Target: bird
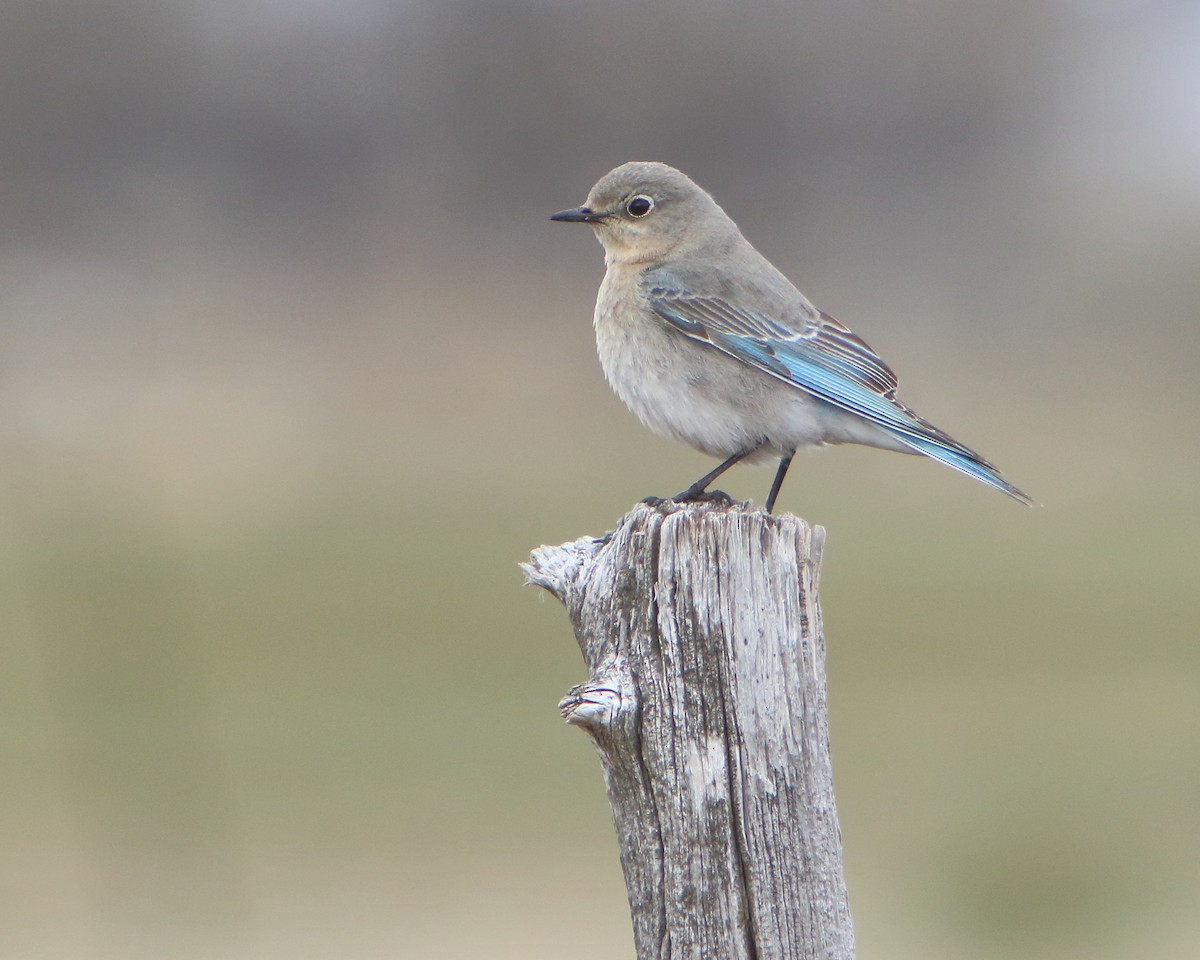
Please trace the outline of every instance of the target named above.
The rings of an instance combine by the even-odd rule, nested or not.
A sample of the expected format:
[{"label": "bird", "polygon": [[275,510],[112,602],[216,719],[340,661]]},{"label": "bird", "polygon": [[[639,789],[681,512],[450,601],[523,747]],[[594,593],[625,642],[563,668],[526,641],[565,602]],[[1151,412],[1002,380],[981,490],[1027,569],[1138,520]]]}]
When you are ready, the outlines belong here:
[{"label": "bird", "polygon": [[741,231],[711,195],[682,172],[663,163],[636,161],[616,166],[593,186],[583,205],[551,214],[551,221],[588,224],[604,249],[606,271],[597,295],[594,318],[598,355],[607,381],[619,398],[653,432],[682,442],[722,462],[670,500],[684,502],[725,497],[708,487],[738,462],[778,464],[764,507],[771,514],[796,451],[846,442],[930,457],[1031,506],[1035,501],[1004,478],[992,464],[899,401],[896,375],[864,340],[813,304],[742,235]]}]

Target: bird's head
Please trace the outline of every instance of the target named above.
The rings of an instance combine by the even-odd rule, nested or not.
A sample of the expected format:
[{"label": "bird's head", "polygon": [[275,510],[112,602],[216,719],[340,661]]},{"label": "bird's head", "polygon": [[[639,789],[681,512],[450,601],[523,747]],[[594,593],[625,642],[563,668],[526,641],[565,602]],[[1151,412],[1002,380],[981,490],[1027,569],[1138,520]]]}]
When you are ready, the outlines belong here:
[{"label": "bird's head", "polygon": [[599,180],[591,190],[584,205],[555,213],[550,219],[562,222],[578,222],[590,225],[605,250],[607,261],[623,263],[652,263],[685,250],[694,251],[724,243],[737,229],[709,194],[678,170],[658,162],[628,162],[614,169]]}]

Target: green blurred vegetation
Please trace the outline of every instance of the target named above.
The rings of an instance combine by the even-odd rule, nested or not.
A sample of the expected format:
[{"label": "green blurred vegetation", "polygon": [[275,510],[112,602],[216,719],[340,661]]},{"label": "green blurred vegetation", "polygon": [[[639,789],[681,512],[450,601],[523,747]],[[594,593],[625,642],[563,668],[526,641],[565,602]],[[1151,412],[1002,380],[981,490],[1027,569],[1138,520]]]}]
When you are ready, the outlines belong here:
[{"label": "green blurred vegetation", "polygon": [[[21,3],[0,13],[0,112],[13,135],[0,186],[10,208],[0,228],[0,933],[6,956],[29,958],[560,957],[565,949],[631,956],[623,888],[597,763],[585,739],[562,725],[554,705],[583,670],[561,609],[522,584],[516,566],[534,546],[601,532],[640,496],[675,492],[711,464],[646,434],[603,385],[588,324],[601,255],[588,238],[544,222],[614,163],[637,157],[675,162],[715,192],[749,236],[821,305],[865,336],[898,371],[906,401],[993,460],[1045,505],[1028,511],[934,463],[855,448],[798,460],[780,504],[829,530],[823,579],[836,781],[861,955],[882,958],[1189,958],[1200,940],[1200,743],[1196,486],[1200,212],[1193,59],[1200,26],[1188,4],[884,4],[872,18],[842,6],[740,8],[519,3],[424,5]],[[761,500],[770,472],[737,469],[725,489]]]}]

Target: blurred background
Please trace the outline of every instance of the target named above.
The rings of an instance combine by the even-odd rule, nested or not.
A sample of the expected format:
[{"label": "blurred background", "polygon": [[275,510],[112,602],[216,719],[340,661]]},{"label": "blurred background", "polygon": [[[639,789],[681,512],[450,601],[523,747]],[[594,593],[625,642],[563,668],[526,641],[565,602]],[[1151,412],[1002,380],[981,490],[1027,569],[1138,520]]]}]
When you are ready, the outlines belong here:
[{"label": "blurred background", "polygon": [[[627,908],[598,765],[586,738],[560,723],[556,702],[585,673],[562,609],[523,585],[516,566],[535,546],[603,532],[641,496],[678,491],[712,463],[647,433],[606,389],[589,320],[603,259],[589,231],[547,222],[622,160],[663,159],[710,189],[751,239],[820,306],[861,333],[898,371],[907,403],[996,462],[1045,506],[1030,511],[935,463],[852,447],[801,458],[780,504],[829,530],[823,579],[836,780],[860,955],[872,958],[1195,958],[1200,937],[1200,609],[1196,585],[1200,276],[1200,7],[1189,0],[1025,0],[744,4],[559,0],[8,0],[0,17],[0,939],[11,958],[560,958],[566,951],[632,957]],[[743,467],[722,488],[761,501],[772,473]]]}]

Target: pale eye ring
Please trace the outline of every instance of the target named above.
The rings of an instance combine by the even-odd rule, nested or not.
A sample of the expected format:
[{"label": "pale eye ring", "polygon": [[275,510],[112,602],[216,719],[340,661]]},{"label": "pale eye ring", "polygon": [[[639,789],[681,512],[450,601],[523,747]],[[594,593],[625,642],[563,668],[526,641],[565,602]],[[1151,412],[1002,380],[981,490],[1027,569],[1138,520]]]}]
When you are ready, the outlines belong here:
[{"label": "pale eye ring", "polygon": [[629,199],[626,206],[627,211],[632,218],[642,218],[649,214],[655,206],[655,202],[652,197],[642,194],[638,194]]}]

